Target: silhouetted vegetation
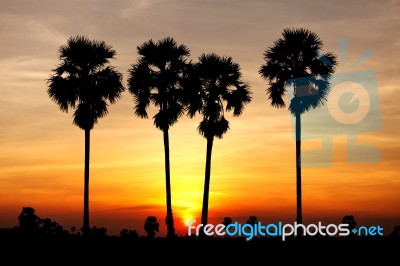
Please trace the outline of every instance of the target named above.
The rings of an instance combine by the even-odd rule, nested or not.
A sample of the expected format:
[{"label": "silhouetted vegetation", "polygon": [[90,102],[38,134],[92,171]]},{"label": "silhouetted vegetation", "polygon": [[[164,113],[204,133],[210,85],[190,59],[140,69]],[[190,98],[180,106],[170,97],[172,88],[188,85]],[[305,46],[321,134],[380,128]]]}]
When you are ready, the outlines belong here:
[{"label": "silhouetted vegetation", "polygon": [[144,228],[147,233],[149,238],[154,238],[159,231],[159,224],[156,217],[154,216],[148,216],[145,221]]},{"label": "silhouetted vegetation", "polygon": [[139,235],[137,231],[136,230],[132,230],[124,229],[122,231],[121,229],[120,235],[121,239],[131,239],[131,240],[139,238]]},{"label": "silhouetted vegetation", "polygon": [[400,238],[400,226],[395,226],[393,229],[393,230],[390,235],[392,237],[396,238]]},{"label": "silhouetted vegetation", "polygon": [[155,126],[163,132],[165,164],[165,172],[167,211],[166,219],[167,229],[167,235],[170,237],[175,237],[175,232],[172,207],[170,176],[169,128],[174,125],[183,114],[185,110],[185,103],[181,86],[181,82],[187,67],[187,61],[190,51],[185,45],[178,45],[174,39],[168,37],[156,42],[150,40],[137,47],[139,58],[129,71],[128,88],[134,99],[134,114],[142,118],[148,118],[147,110],[150,104],[154,104],[160,110],[153,116]]},{"label": "silhouetted vegetation", "polygon": [[187,83],[185,89],[185,94],[189,95],[188,100],[188,115],[193,118],[197,113],[201,114],[203,118],[198,127],[198,131],[207,141],[205,175],[201,222],[201,224],[208,224],[208,213],[210,184],[211,172],[211,159],[214,137],[221,138],[229,129],[229,122],[225,116],[225,112],[233,110],[233,116],[240,116],[244,110],[245,105],[251,101],[251,97],[249,87],[242,79],[242,75],[239,64],[235,63],[231,57],[222,57],[216,54],[212,53],[210,54],[202,54],[199,58],[197,63],[193,64],[188,72]]},{"label": "silhouetted vegetation", "polygon": [[354,216],[352,215],[345,215],[343,218],[341,223],[343,224],[347,224],[349,225],[348,228],[350,231],[350,236],[354,236],[353,229],[355,229],[357,225],[357,223]]},{"label": "silhouetted vegetation", "polygon": [[255,225],[258,221],[258,220],[256,216],[250,216],[246,223],[251,225]]},{"label": "silhouetted vegetation", "polygon": [[[301,156],[301,115],[311,109],[317,108],[325,102],[330,89],[330,80],[337,64],[336,56],[331,53],[322,54],[321,50],[324,44],[317,34],[307,29],[301,28],[290,29],[288,28],[283,30],[282,37],[274,42],[274,45],[266,50],[263,55],[265,63],[260,67],[259,74],[268,81],[267,94],[272,106],[279,108],[286,106],[283,96],[288,93],[293,93],[293,97],[289,105],[290,112],[295,116],[296,122],[296,183],[297,223],[302,223]],[[293,87],[293,91],[289,91],[289,87]]]},{"label": "silhouetted vegetation", "polygon": [[[254,261],[255,262],[269,254],[276,256],[279,261],[287,259],[279,256],[281,251],[292,254],[304,247],[304,255],[309,252],[330,258],[330,262],[337,260],[338,263],[345,258],[347,263],[353,261],[359,263],[376,258],[384,265],[386,260],[392,261],[400,246],[399,226],[395,227],[391,235],[383,237],[355,237],[351,238],[331,237],[318,237],[288,238],[284,241],[278,237],[256,237],[247,242],[244,237],[217,237],[201,238],[190,236],[179,236],[172,239],[165,237],[154,237],[159,227],[156,216],[149,216],[145,221],[145,226],[148,236],[139,236],[136,230],[122,229],[119,236],[113,236],[107,235],[107,228],[93,227],[85,237],[74,230],[70,232],[63,230],[62,226],[48,218],[41,219],[32,207],[24,207],[18,218],[20,225],[10,228],[0,228],[0,240],[2,260],[10,259],[12,262],[27,263],[39,260],[41,265],[47,264],[54,265],[56,260],[72,264],[83,259],[95,263],[103,264],[122,265],[132,258],[142,258],[146,261],[157,262],[173,261],[179,265],[181,261],[187,264],[185,257],[197,250],[201,251],[206,250],[206,255],[196,258],[196,262],[206,262],[212,258],[216,261],[237,263],[242,260],[246,262]],[[300,256],[299,260],[305,262],[314,261],[314,256]],[[225,217],[224,221],[226,225],[231,223],[232,219]],[[177,257],[167,258],[172,252],[177,252]],[[255,222],[254,215],[249,221]],[[21,255],[15,256],[16,252]]]},{"label": "silhouetted vegetation", "polygon": [[229,217],[224,217],[223,222],[222,220],[222,225],[223,223],[226,227],[227,226],[233,222],[231,218]]},{"label": "silhouetted vegetation", "polygon": [[64,230],[64,228],[56,222],[48,218],[41,219],[35,212],[35,209],[31,207],[23,207],[21,213],[18,218],[19,224],[18,230],[21,236],[30,238],[35,237],[48,238],[59,237],[67,235],[68,231]]},{"label": "silhouetted vegetation", "polygon": [[48,94],[52,100],[58,105],[61,111],[67,112],[71,109],[74,109],[73,119],[73,123],[85,132],[84,197],[83,234],[89,233],[89,182],[90,132],[98,121],[98,119],[107,115],[109,103],[113,104],[120,98],[121,94],[124,90],[122,83],[122,74],[117,71],[109,63],[110,59],[114,59],[116,54],[115,50],[103,41],[90,40],[85,36],[75,36],[68,39],[67,44],[60,47],[58,51],[61,63],[54,69],[52,74],[48,81]]}]

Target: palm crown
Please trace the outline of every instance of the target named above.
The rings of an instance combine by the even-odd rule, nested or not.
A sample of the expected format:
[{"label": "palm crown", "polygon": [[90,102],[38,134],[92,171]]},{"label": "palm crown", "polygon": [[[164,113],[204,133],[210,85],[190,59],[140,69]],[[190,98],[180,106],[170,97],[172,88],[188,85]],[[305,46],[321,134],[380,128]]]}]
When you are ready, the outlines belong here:
[{"label": "palm crown", "polygon": [[70,38],[67,43],[59,48],[59,59],[63,62],[54,70],[54,74],[49,78],[49,84],[48,93],[52,100],[58,104],[61,110],[65,112],[76,107],[73,117],[73,123],[82,129],[92,129],[97,122],[99,118],[104,117],[108,112],[108,102],[113,103],[119,99],[124,89],[121,82],[122,75],[109,65],[109,60],[114,58],[116,52],[102,41],[92,41],[83,36],[76,36]]},{"label": "palm crown", "polygon": [[[226,120],[224,111],[229,111],[233,110],[233,115],[237,116],[241,115],[245,104],[251,101],[249,86],[241,80],[241,73],[239,65],[233,61],[231,57],[221,57],[213,53],[209,54],[202,54],[199,58],[199,62],[195,64],[189,74],[192,72],[194,79],[191,79],[191,85],[194,89],[190,90],[188,110],[189,117],[193,117],[197,112],[203,115],[203,119],[198,127],[199,133],[205,137],[215,137],[222,138],[223,134],[229,130],[229,122]],[[224,109],[224,100],[227,106]]]},{"label": "palm crown", "polygon": [[293,114],[301,114],[307,111],[311,108],[315,108],[324,103],[329,92],[330,88],[330,80],[336,64],[336,57],[331,53],[319,54],[323,44],[318,35],[306,29],[285,29],[282,34],[282,37],[274,42],[274,46],[270,47],[263,55],[266,62],[259,70],[260,75],[269,81],[270,85],[267,90],[272,105],[276,107],[286,107],[283,97],[287,90],[286,86],[293,86],[294,90],[293,92],[294,96],[290,104],[289,109]]},{"label": "palm crown", "polygon": [[137,116],[144,118],[148,118],[147,109],[151,103],[159,107],[159,111],[154,117],[154,125],[161,130],[166,129],[173,125],[184,112],[184,103],[182,97],[182,90],[179,86],[186,66],[186,60],[190,53],[188,48],[184,45],[178,45],[173,39],[168,37],[157,42],[150,40],[138,47],[138,53],[140,57],[137,63],[132,65],[132,67],[129,71],[129,77],[128,81],[130,93],[133,95],[135,105],[134,109]]}]

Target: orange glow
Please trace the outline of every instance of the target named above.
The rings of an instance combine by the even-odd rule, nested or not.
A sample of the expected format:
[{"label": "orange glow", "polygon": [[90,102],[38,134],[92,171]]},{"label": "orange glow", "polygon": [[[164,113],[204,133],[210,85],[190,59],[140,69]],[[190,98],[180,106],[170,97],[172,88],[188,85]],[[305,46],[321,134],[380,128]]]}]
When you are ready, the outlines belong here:
[{"label": "orange glow", "polygon": [[[209,210],[210,222],[220,223],[225,216],[243,220],[250,215],[256,215],[260,219],[293,221],[295,217],[295,195],[294,144],[288,118],[284,116],[275,119],[273,124],[284,129],[276,133],[272,132],[264,125],[271,125],[270,118],[252,116],[250,112],[239,119],[231,118],[231,131],[221,140],[215,139],[213,152]],[[162,235],[165,231],[165,183],[162,138],[162,134],[152,126],[152,121],[126,116],[118,126],[112,118],[119,111],[116,109],[92,131],[92,146],[90,190],[91,225],[107,227],[110,233],[118,234],[122,228],[136,229],[143,234],[144,219],[150,215],[157,215]],[[68,228],[73,225],[80,227],[83,196],[83,132],[70,125],[69,117],[55,111],[51,116],[59,117],[60,122],[48,141],[40,140],[29,145],[22,143],[18,147],[4,145],[3,150],[11,156],[19,156],[17,161],[3,160],[0,172],[2,185],[0,197],[3,207],[2,227],[18,224],[17,216],[23,206],[33,206],[40,217],[50,217]],[[381,163],[346,163],[346,137],[333,138],[334,156],[332,168],[303,169],[303,208],[305,222],[328,218],[337,222],[346,214],[353,214],[360,219],[398,219],[399,215],[397,206],[400,201],[399,190],[400,182],[398,178],[399,166],[393,162],[397,156],[380,138],[381,132],[360,139],[381,148],[382,159]],[[200,218],[203,188],[205,153],[205,140],[195,132],[197,122],[185,118],[170,130],[172,202],[176,229],[180,234],[186,234],[188,222],[193,219],[200,224]],[[318,142],[304,142],[303,149],[311,149],[319,147]]]}]

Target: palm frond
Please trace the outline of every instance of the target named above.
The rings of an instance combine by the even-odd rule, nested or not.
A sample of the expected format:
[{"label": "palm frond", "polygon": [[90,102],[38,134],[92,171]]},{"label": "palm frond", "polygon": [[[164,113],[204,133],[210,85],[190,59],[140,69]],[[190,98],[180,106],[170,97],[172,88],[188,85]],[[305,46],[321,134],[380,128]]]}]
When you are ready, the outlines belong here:
[{"label": "palm frond", "polygon": [[125,89],[122,84],[122,74],[117,71],[111,66],[108,66],[102,70],[98,72],[93,74],[91,78],[96,82],[96,86],[98,89],[100,95],[99,96],[106,100],[107,100],[111,103],[115,103],[116,101],[120,99],[122,93]]},{"label": "palm frond", "polygon": [[268,100],[269,98],[271,102],[271,104],[273,107],[282,108],[286,106],[285,102],[284,102],[283,98],[286,92],[285,87],[285,82],[284,82],[281,80],[277,80],[277,81],[271,84],[267,89]]},{"label": "palm frond", "polygon": [[71,78],[67,79],[57,75],[54,75],[49,78],[48,83],[48,88],[47,92],[53,102],[57,103],[61,111],[68,112],[68,108],[75,108],[75,103],[79,97],[77,93],[79,84],[77,83],[75,79]]},{"label": "palm frond", "polygon": [[178,119],[182,117],[184,112],[184,107],[181,105],[177,103],[174,104],[163,110],[161,110],[153,117],[154,119],[154,124],[159,130],[167,129],[178,121]]},{"label": "palm frond", "polygon": [[225,100],[227,101],[226,110],[227,111],[229,111],[233,109],[233,115],[236,116],[240,116],[242,113],[244,109],[245,104],[249,103],[252,99],[248,84],[237,84],[237,85],[234,90],[226,95]]},{"label": "palm frond", "polygon": [[212,137],[223,138],[223,135],[230,129],[228,120],[226,120],[224,116],[223,116],[216,120],[210,120],[205,118],[200,122],[198,127],[197,129],[200,134],[206,138]]},{"label": "palm frond", "polygon": [[108,104],[103,100],[99,99],[88,103],[89,102],[80,103],[77,107],[74,113],[73,118],[73,123],[82,129],[93,129],[94,125],[97,123],[99,118],[103,117],[108,114],[108,108],[107,110]]},{"label": "palm frond", "polygon": [[187,115],[192,119],[196,114],[201,112],[203,108],[203,99],[205,95],[204,91],[202,89],[202,83],[198,74],[196,64],[189,62],[185,68],[184,75],[180,82],[180,85],[182,89],[182,97],[183,103],[186,107]]}]

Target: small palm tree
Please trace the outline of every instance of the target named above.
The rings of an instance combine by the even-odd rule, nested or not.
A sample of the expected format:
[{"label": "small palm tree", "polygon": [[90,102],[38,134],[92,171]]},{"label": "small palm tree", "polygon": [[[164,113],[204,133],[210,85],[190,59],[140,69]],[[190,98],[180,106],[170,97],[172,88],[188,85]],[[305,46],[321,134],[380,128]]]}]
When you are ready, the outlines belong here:
[{"label": "small palm tree", "polygon": [[228,217],[224,217],[222,223],[223,225],[227,226],[231,224],[232,224],[233,220],[232,222],[232,218]]},{"label": "small palm tree", "polygon": [[178,45],[173,38],[168,37],[156,42],[150,40],[137,47],[139,58],[136,64],[133,64],[129,72],[128,86],[129,92],[133,95],[135,105],[134,109],[136,115],[142,118],[148,118],[147,109],[151,103],[160,109],[154,117],[154,125],[163,132],[165,163],[165,171],[167,214],[166,216],[167,232],[167,237],[175,237],[175,233],[172,208],[170,176],[169,133],[169,128],[178,121],[185,111],[185,105],[180,82],[185,75],[185,71],[187,67],[187,59],[190,54],[189,49],[184,45]]},{"label": "small palm tree", "polygon": [[256,224],[258,221],[257,217],[255,216],[250,216],[246,223],[252,225],[252,226]]},{"label": "small palm tree", "polygon": [[75,110],[73,116],[73,123],[83,130],[85,134],[84,199],[83,224],[82,230],[84,234],[88,233],[90,229],[89,224],[89,162],[90,140],[90,132],[98,121],[98,119],[107,115],[109,103],[113,104],[120,98],[121,94],[124,90],[122,83],[122,75],[114,67],[109,64],[110,59],[114,59],[116,54],[115,50],[103,41],[90,40],[84,36],[75,36],[68,39],[67,45],[62,45],[58,50],[61,63],[52,71],[54,72],[48,80],[48,94],[53,101],[58,104],[61,111],[67,112],[71,109]]},{"label": "small palm tree", "polygon": [[207,142],[204,191],[203,198],[202,213],[201,224],[207,224],[208,220],[208,213],[209,195],[211,171],[211,159],[214,137],[221,138],[229,129],[229,123],[225,116],[225,111],[233,111],[233,116],[240,116],[244,110],[244,106],[251,101],[251,94],[248,85],[241,80],[242,75],[239,65],[233,61],[231,57],[221,57],[216,54],[213,53],[209,54],[202,54],[199,58],[199,62],[193,65],[187,72],[188,77],[185,85],[186,97],[188,100],[188,115],[193,118],[197,112],[204,116],[197,129]]},{"label": "small palm tree", "polygon": [[333,53],[320,54],[323,44],[318,35],[306,29],[300,28],[298,29],[285,29],[282,34],[282,38],[275,41],[273,46],[266,50],[263,55],[265,62],[261,67],[259,71],[260,76],[270,82],[267,91],[272,106],[280,108],[286,106],[283,98],[290,85],[294,88],[293,92],[294,96],[291,101],[289,107],[290,112],[295,116],[296,128],[296,176],[297,222],[302,224],[302,205],[301,182],[301,115],[311,109],[316,108],[324,103],[330,90],[330,80],[337,64],[336,57]]},{"label": "small palm tree", "polygon": [[350,235],[348,236],[353,236],[355,235],[353,231],[356,228],[357,224],[357,223],[354,216],[352,215],[345,215],[342,219],[342,224],[348,224],[348,228],[350,231]]},{"label": "small palm tree", "polygon": [[145,221],[144,228],[147,233],[149,238],[154,238],[155,236],[159,231],[159,224],[157,220],[156,216],[148,216]]}]

